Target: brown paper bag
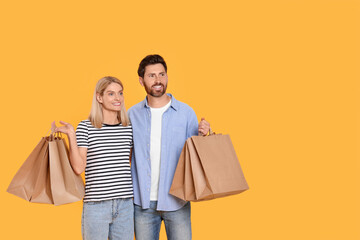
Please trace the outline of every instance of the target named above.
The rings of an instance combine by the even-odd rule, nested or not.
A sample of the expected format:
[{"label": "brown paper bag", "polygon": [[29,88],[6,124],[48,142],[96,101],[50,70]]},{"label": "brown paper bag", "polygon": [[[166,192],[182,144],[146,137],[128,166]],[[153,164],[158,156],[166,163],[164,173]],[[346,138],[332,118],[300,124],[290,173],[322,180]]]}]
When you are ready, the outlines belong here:
[{"label": "brown paper bag", "polygon": [[49,154],[50,176],[50,181],[54,203],[55,205],[59,205],[78,201],[82,199],[84,195],[84,184],[82,179],[80,175],[76,175],[73,170],[69,161],[68,152],[66,145],[63,138],[55,138],[54,141],[49,141]]},{"label": "brown paper bag", "polygon": [[249,189],[236,155],[234,148],[230,139],[229,135],[223,135],[217,134],[205,137],[199,136],[194,136],[188,139],[185,144],[179,159],[178,165],[174,176],[171,188],[169,193],[181,199],[188,201],[197,201],[208,200],[240,193]]},{"label": "brown paper bag", "polygon": [[50,186],[50,182],[47,175],[48,171],[48,138],[43,137],[29,156],[17,172],[10,184],[7,191],[19,197],[31,202],[52,203],[52,200]]},{"label": "brown paper bag", "polygon": [[[49,137],[43,137],[15,175],[10,184],[7,190],[10,193],[31,202],[53,204],[58,205],[77,201],[82,199],[84,192],[84,185],[81,176],[77,176],[73,171],[69,163],[67,150],[63,138],[56,138],[52,135]],[[62,182],[65,185],[66,193],[64,193],[64,188],[60,187]],[[58,142],[61,142],[58,147]]]}]

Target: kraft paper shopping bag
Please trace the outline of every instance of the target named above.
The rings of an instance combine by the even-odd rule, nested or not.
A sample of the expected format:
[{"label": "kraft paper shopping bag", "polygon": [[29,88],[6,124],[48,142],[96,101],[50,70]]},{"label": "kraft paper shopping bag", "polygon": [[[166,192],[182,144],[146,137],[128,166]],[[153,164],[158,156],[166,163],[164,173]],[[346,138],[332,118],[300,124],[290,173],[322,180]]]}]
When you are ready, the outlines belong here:
[{"label": "kraft paper shopping bag", "polygon": [[50,186],[50,183],[48,167],[48,157],[49,153],[48,151],[49,137],[43,137],[17,172],[11,182],[6,192],[8,192],[26,200],[31,202],[48,203],[53,203]]},{"label": "kraft paper shopping bag", "polygon": [[208,200],[216,198],[223,197],[243,192],[249,188],[244,176],[229,135],[214,134],[206,137],[198,136],[194,136],[188,139],[185,144],[180,157],[171,188],[169,193],[181,199],[189,201],[197,201]]},{"label": "kraft paper shopping bag", "polygon": [[76,175],[71,167],[68,156],[69,156],[68,150],[64,140],[61,136],[52,134],[48,137],[43,137],[15,175],[10,184],[7,191],[30,202],[43,203],[59,205],[73,202],[81,200],[84,195],[84,184],[80,175]]},{"label": "kraft paper shopping bag", "polygon": [[78,201],[82,199],[84,195],[84,186],[83,181],[80,175],[76,175],[71,166],[68,155],[68,151],[66,145],[63,138],[55,138],[54,140],[49,142],[49,154],[50,176],[50,181],[54,203],[55,205],[59,205]]}]

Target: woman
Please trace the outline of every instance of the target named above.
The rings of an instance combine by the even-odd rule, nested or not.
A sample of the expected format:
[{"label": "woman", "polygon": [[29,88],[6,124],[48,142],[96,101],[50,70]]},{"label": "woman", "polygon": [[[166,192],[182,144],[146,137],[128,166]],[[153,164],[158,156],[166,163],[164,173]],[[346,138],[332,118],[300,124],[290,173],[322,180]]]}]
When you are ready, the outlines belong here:
[{"label": "woman", "polygon": [[116,239],[129,239],[133,240],[134,236],[133,231],[133,192],[130,168],[130,155],[132,144],[132,129],[125,109],[122,82],[116,78],[108,76],[103,78],[98,81],[93,98],[92,106],[89,118],[80,122],[77,128],[76,132],[71,124],[61,121],[59,122],[65,126],[55,128],[55,132],[60,132],[64,133],[68,136],[70,148],[70,161],[73,169],[78,175],[85,171],[85,179],[86,183],[82,219],[82,231],[83,239],[87,240]]}]

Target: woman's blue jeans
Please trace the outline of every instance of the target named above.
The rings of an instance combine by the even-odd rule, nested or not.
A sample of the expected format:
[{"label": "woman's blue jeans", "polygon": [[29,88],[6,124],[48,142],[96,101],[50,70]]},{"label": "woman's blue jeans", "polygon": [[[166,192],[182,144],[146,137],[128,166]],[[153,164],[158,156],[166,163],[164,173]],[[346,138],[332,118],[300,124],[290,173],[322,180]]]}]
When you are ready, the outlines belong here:
[{"label": "woman's blue jeans", "polygon": [[134,207],[132,198],[120,198],[116,199],[96,202],[84,202],[83,206],[82,223],[82,235],[84,240],[121,240],[134,240]]}]

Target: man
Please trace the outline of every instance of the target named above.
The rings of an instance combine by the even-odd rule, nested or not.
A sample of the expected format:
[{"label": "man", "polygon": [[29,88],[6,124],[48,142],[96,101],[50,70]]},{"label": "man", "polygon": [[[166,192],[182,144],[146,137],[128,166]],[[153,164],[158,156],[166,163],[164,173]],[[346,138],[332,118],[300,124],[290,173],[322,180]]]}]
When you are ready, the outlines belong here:
[{"label": "man", "polygon": [[170,189],[181,151],[187,138],[199,134],[206,135],[211,127],[203,118],[199,124],[195,112],[187,105],[177,100],[170,94],[166,94],[168,80],[166,63],[160,55],[149,55],[142,60],[138,68],[139,82],[146,89],[147,97],[141,102],[129,109],[129,116],[132,124],[134,144],[131,167],[133,180],[135,212],[135,236],[137,240],[158,240],[162,221],[164,221],[168,239],[172,240],[179,239],[184,240],[191,239],[190,202],[186,202],[169,194]]}]

